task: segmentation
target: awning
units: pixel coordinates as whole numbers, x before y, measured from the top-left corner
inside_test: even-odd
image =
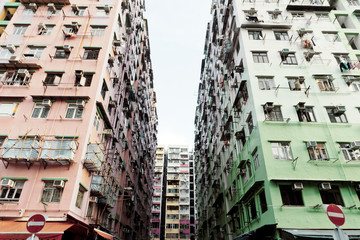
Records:
[[[289,233],[292,237],[291,239],[296,239],[300,238],[311,239],[333,239],[333,230],[329,229],[282,229],[282,236],[289,236]],[[349,237],[349,239],[359,239],[360,237],[360,230],[343,230]],[[285,239],[289,239],[289,238],[287,238]]]
[[[240,235],[234,238],[236,239],[233,240],[251,240],[268,239],[272,239],[273,236],[275,231],[276,224],[268,224],[270,225],[265,225],[259,228],[254,230]]]
[[[94,229],[95,232],[102,237],[106,239],[113,240],[114,238],[113,236],[105,232],[98,229]]]
[[[0,239],[3,240],[7,239],[16,240],[22,240],[32,235],[26,230],[26,222],[4,221],[0,221]],[[56,240],[61,240],[62,234],[69,228],[73,225],[72,223],[62,222],[47,222],[44,227],[40,232],[36,234],[41,240],[49,240],[47,239]]]

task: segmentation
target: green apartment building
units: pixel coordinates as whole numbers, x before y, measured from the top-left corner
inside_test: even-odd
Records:
[[[342,228],[351,239],[360,239],[360,63],[360,41],[359,36],[360,2],[353,0],[324,1],[308,0],[273,0],[249,1],[214,0],[211,9],[212,19],[208,24],[198,93],[198,105],[196,110],[195,157],[197,180],[198,239],[248,240],[253,239],[332,239],[334,227],[323,208],[329,204],[341,205],[346,221]]]

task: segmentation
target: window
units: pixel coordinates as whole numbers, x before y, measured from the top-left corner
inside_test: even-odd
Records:
[[[32,114],[31,118],[47,118],[50,111],[50,107],[46,106],[44,106],[44,105],[40,103],[36,103]]]
[[[326,150],[325,145],[324,143],[317,143],[316,146],[307,146],[308,150],[308,154],[309,154],[311,160],[329,160],[329,158]]]
[[[360,81],[352,81],[351,84],[352,90],[355,92],[359,92],[360,90]]]
[[[259,40],[263,39],[262,32],[258,30],[250,30],[248,31],[249,39],[252,40]]]
[[[57,48],[54,56],[55,59],[68,59],[70,55],[71,51],[71,48],[65,48],[67,49],[61,48]]]
[[[97,27],[93,26],[91,31],[91,35],[94,36],[104,36],[105,30],[106,27]]]
[[[282,117],[281,107],[279,106],[275,106],[271,109],[265,109],[265,105],[264,107],[264,111],[266,119],[266,120],[273,121],[283,121],[283,115]]]
[[[23,55],[27,58],[38,58],[38,59],[40,58],[42,53],[44,49],[43,47],[29,47],[29,49],[28,53],[27,53]]]
[[[349,5],[354,6],[359,6],[360,4],[360,2],[357,0],[347,0],[349,4]]]
[[[255,150],[252,155],[253,160],[254,162],[255,170],[256,170],[260,167],[260,163],[258,154],[257,150]]]
[[[331,189],[327,190],[320,190],[320,194],[322,201],[323,204],[334,204],[344,206],[344,203],[342,199],[339,187],[334,185],[331,185]]]
[[[338,109],[338,107],[328,107],[330,108],[326,108],[326,110],[330,119],[330,122],[335,123],[346,123],[348,122],[345,114],[345,110],[340,112],[336,109]]]
[[[316,18],[319,20],[327,21],[330,20],[328,13],[316,13]]]
[[[275,88],[275,85],[273,77],[258,77],[258,81],[260,90],[271,90]]]
[[[332,76],[315,76],[315,80],[317,84],[319,87],[320,91],[335,91],[335,88],[333,84],[333,80]]]
[[[52,85],[56,86],[59,85],[62,77],[62,73],[48,73],[44,81],[44,85]]]
[[[179,229],[179,224],[166,224],[166,228],[173,229]]]
[[[35,11],[29,8],[25,8],[22,14],[22,15],[27,16],[33,16],[36,11],[35,9]]]
[[[274,159],[289,160],[293,160],[291,152],[290,143],[288,142],[273,142],[271,143],[272,151]]]
[[[358,48],[357,44],[358,40],[358,34],[346,34],[346,38],[348,39],[349,45],[353,48],[351,49],[357,50]]]
[[[254,127],[253,122],[252,115],[250,114],[247,120],[247,123],[250,135],[252,132]]]
[[[266,212],[268,210],[267,205],[266,197],[265,192],[263,189],[259,194],[259,198],[260,202],[261,210],[262,213]]]
[[[0,103],[0,116],[15,116],[16,111],[17,111],[19,104],[20,103]]]
[[[345,160],[348,161],[356,160],[360,160],[360,150],[352,148],[350,143],[339,143],[339,146]]]
[[[105,80],[104,80],[101,91],[101,95],[104,100],[105,98],[106,93],[108,90],[108,88],[106,83]]]
[[[299,91],[303,88],[305,88],[304,79],[303,77],[287,77],[289,88],[292,91]]]
[[[304,206],[303,200],[302,197],[302,191],[297,191],[293,190],[291,185],[280,185],[279,188],[280,188],[280,192],[283,204],[283,205],[288,206]]]
[[[24,34],[26,31],[28,26],[26,25],[17,25],[14,27],[13,34],[14,35],[24,35]]]
[[[303,108],[305,109],[298,109],[297,112],[298,117],[300,122],[316,122],[316,119],[313,111],[313,107],[307,107],[309,106],[305,107]]]
[[[84,54],[83,59],[97,59],[99,54],[100,49],[85,49],[85,50]]]
[[[255,220],[257,217],[257,213],[255,199],[253,199],[255,198],[251,199],[249,203],[247,205],[248,212],[248,216],[249,216],[251,220]]]
[[[285,31],[274,31],[275,39],[278,40],[289,40],[289,37],[287,32]]]
[[[296,58],[295,53],[286,53],[288,54],[283,55],[285,54],[281,55],[282,63],[282,64],[287,65],[296,65],[298,64]]]
[[[76,9],[72,9],[72,11],[71,15],[74,16],[84,16],[85,12],[87,8],[85,7],[77,7]]]
[[[13,180],[15,183],[14,187],[8,188],[3,187],[1,190],[0,199],[0,201],[19,201],[23,187],[25,182],[23,181],[15,181]]]
[[[257,63],[269,63],[268,56],[267,57],[267,52],[252,52],[254,62]]]
[[[46,181],[44,187],[41,199],[41,202],[60,202],[61,197],[63,190],[62,188],[58,188],[53,186],[54,185],[54,181]]]
[[[14,54],[7,48],[2,48],[0,52],[0,58],[3,59],[8,59]]]
[[[101,120],[100,115],[97,111],[95,117],[94,122],[94,126],[97,131],[99,127],[99,125]]]
[[[82,204],[85,192],[85,189],[81,186],[79,186],[79,188],[76,201],[75,204],[76,207],[81,209]]]
[[[167,214],[166,217],[168,219],[179,219],[179,215],[177,214]]]
[[[52,32],[54,28],[54,25],[44,25],[47,27],[43,28],[40,28],[38,34],[41,35],[50,35]]]
[[[28,85],[31,79],[32,75],[33,74],[29,73],[26,69],[17,70],[19,71],[13,72],[7,72],[5,78],[5,80],[1,82],[5,85],[18,86],[24,86]]]
[[[78,86],[87,87],[91,86],[93,75],[92,73],[88,74],[86,73],[81,77],[76,77],[75,86]]]
[[[83,108],[79,108],[77,105],[77,104],[70,103],[68,106],[65,118],[70,119],[81,119],[83,112]]]
[[[348,55],[349,54],[334,54],[334,58],[335,58],[338,64],[339,64],[345,61],[345,62],[347,61],[351,61]]]

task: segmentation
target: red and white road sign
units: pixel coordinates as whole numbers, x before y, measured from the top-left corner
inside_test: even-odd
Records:
[[[28,232],[32,233],[36,233],[42,230],[44,226],[46,221],[44,216],[40,214],[36,214],[29,218],[29,219],[26,225]]]
[[[331,222],[335,224],[337,226],[342,226],[345,222],[345,216],[341,208],[334,204],[329,204],[326,210],[326,211],[329,218]]]

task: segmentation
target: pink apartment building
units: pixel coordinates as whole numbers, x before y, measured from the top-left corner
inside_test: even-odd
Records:
[[[31,215],[40,213],[47,216],[46,227],[37,235],[41,239],[150,239],[150,229],[153,164],[155,154],[157,117],[155,108],[156,96],[154,92],[147,27],[147,21],[143,19],[144,1],[90,0],[22,0],[0,38],[0,162],[0,239],[25,239],[29,236],[24,225]]]

